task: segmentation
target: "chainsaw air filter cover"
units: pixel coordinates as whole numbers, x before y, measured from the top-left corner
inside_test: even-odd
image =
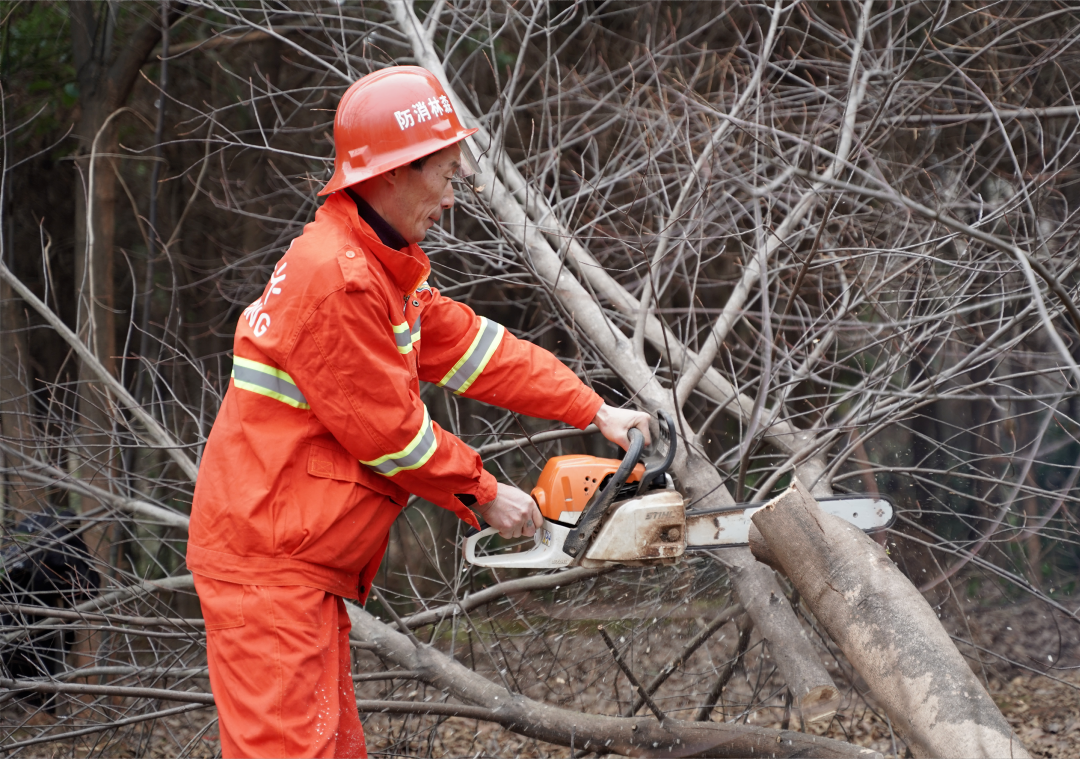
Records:
[[[605,479],[619,468],[621,460],[603,458],[587,455],[564,455],[549,459],[531,493],[545,519],[574,525],[594,495],[602,489]],[[627,478],[627,483],[639,482],[645,471],[645,466],[638,463]]]

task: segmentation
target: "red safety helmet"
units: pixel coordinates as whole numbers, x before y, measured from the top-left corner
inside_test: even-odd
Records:
[[[404,165],[459,142],[479,130],[464,128],[438,79],[426,69],[414,66],[395,66],[372,73],[352,84],[340,100],[335,116],[334,135],[336,154],[334,175],[318,195],[326,195]]]

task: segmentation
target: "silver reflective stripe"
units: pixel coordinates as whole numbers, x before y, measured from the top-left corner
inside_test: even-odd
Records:
[[[269,397],[299,409],[310,409],[305,397],[288,374],[281,370],[271,366],[240,357],[234,357],[232,376],[234,383],[238,388]]]
[[[411,333],[410,338],[411,344],[414,344],[420,340],[421,334],[421,317],[418,315],[416,320],[411,329]]]
[[[436,451],[437,441],[426,407],[424,411],[424,419],[420,430],[410,443],[400,451],[382,456],[377,459],[369,461],[361,460],[361,463],[388,477],[392,476],[401,471],[416,469],[424,465]]]
[[[457,394],[465,392],[483,371],[500,343],[505,329],[499,324],[481,316],[481,326],[471,345],[445,376],[437,384],[441,387],[447,387]]]

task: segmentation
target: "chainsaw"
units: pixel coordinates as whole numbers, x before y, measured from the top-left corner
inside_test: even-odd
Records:
[[[668,472],[675,455],[677,440],[674,420],[663,410],[659,414],[661,437],[668,441],[664,455],[653,455],[640,462],[644,446],[642,434],[634,428],[629,431],[630,445],[622,460],[582,455],[557,456],[547,462],[531,494],[545,520],[533,536],[533,546],[525,551],[487,551],[482,541],[498,533],[489,526],[465,538],[464,555],[468,563],[482,567],[521,568],[596,567],[614,565],[641,566],[676,563],[687,551],[704,551],[748,544],[752,516],[766,505],[767,501],[700,509],[689,508]],[[890,527],[896,517],[892,502],[880,496],[842,496],[818,499],[819,507],[869,533]]]

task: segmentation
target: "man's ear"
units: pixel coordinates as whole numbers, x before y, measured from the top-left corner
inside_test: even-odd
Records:
[[[382,173],[372,179],[382,179],[392,186],[396,186],[400,177],[400,173],[403,167],[399,167]]]

